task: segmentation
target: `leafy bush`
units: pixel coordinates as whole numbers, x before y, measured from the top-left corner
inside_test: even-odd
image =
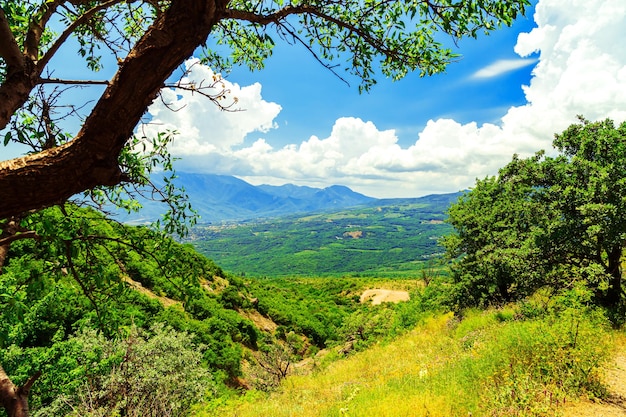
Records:
[[[57,416],[64,412],[69,416],[128,416],[172,417],[186,415],[191,405],[212,395],[214,384],[211,374],[202,365],[202,347],[194,345],[192,335],[181,333],[159,324],[152,327],[149,333],[133,327],[125,339],[110,340],[93,330],[84,330],[65,342],[79,355],[75,362],[77,366],[73,373],[81,376],[81,383],[77,390],[60,397],[51,405],[36,411],[35,417]]]

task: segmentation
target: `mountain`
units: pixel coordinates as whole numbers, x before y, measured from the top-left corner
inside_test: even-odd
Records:
[[[184,187],[191,203],[200,216],[199,222],[204,224],[228,221],[242,221],[261,218],[276,217],[298,213],[315,212],[352,207],[376,201],[376,199],[355,192],[347,187],[334,185],[323,189],[290,184],[279,186],[263,185],[255,186],[235,177],[212,174],[200,174],[179,172],[174,184]],[[128,216],[120,215],[120,220],[135,223],[149,222],[157,219],[166,210],[163,204],[150,201],[142,201],[144,207],[140,212]],[[158,186],[163,185],[163,181],[155,178],[154,183]]]

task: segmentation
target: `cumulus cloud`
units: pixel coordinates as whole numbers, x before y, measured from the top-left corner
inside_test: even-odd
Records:
[[[411,146],[400,147],[395,130],[379,130],[373,122],[347,117],[338,119],[327,138],[312,137],[300,143],[276,148],[263,138],[242,146],[245,136],[251,132],[264,132],[276,126],[274,120],[281,106],[263,101],[260,84],[247,87],[228,85],[246,110],[244,117],[209,109],[205,102],[195,107],[200,98],[187,92],[169,92],[167,99],[186,108],[176,113],[166,112],[158,105],[150,110],[156,123],[175,127],[184,134],[172,151],[184,156],[188,169],[236,175],[254,183],[296,183],[317,186],[344,184],[366,194],[378,197],[409,197],[435,192],[452,192],[472,186],[476,178],[494,174],[517,153],[525,157],[540,149],[550,150],[553,133],[563,131],[579,113],[592,120],[610,117],[620,122],[626,119],[626,43],[620,42],[626,22],[626,2],[619,0],[538,0],[534,17],[537,27],[530,32],[519,35],[515,51],[522,59],[533,53],[539,53],[539,60],[500,61],[476,73],[477,77],[490,77],[536,62],[530,85],[523,87],[527,104],[509,108],[497,124],[460,123],[449,119],[430,120]],[[189,77],[212,75],[209,69],[200,66],[190,72]]]
[[[257,83],[243,87],[223,79],[213,72],[210,68],[199,63],[198,59],[191,59],[185,63],[187,75],[179,81],[182,88],[162,90],[160,98],[147,110],[151,116],[150,122],[140,127],[141,131],[148,136],[153,136],[158,132],[169,130],[179,132],[170,150],[173,154],[179,156],[195,156],[227,151],[242,144],[247,134],[254,132],[266,132],[276,127],[274,120],[281,110],[281,105],[263,100],[261,96],[261,85]],[[226,110],[208,100],[207,95],[224,98],[216,99]]]

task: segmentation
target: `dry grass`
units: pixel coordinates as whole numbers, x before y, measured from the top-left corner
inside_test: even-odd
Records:
[[[328,366],[310,375],[289,377],[285,381],[280,391],[272,394],[262,401],[257,398],[237,400],[211,414],[198,414],[202,416],[214,415],[239,417],[252,416],[293,417],[334,416],[387,416],[391,417],[410,416],[467,416],[466,408],[455,406],[454,398],[459,393],[447,386],[439,394],[437,384],[429,389],[427,382],[442,367],[454,360],[458,353],[446,331],[451,315],[444,315],[428,321],[426,325],[387,345],[379,345],[346,359],[333,362]]]
[[[196,417],[218,416],[223,417],[368,417],[372,416],[409,417],[525,416],[530,417],[563,416],[564,398],[568,404],[586,392],[585,386],[598,387],[596,375],[600,375],[595,364],[583,375],[576,371],[584,364],[595,363],[602,365],[610,348],[612,336],[603,326],[591,321],[578,322],[579,318],[564,316],[542,320],[520,321],[513,319],[513,311],[492,310],[487,312],[471,312],[460,322],[448,314],[431,318],[414,330],[387,344],[380,344],[346,358],[317,364],[310,375],[293,375],[284,380],[279,390],[271,394],[252,392],[242,397],[217,400],[196,413]],[[572,324],[576,330],[576,348],[570,343]]]

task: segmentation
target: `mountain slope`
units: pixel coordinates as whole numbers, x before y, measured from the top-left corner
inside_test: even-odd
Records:
[[[173,181],[176,185],[184,188],[193,207],[200,216],[199,222],[204,224],[226,221],[239,221],[334,209],[339,209],[368,203],[377,200],[355,192],[344,186],[333,186],[322,189],[293,185],[273,186],[267,185],[255,186],[235,177],[211,174],[178,173],[178,177]],[[126,221],[141,222],[156,220],[165,210],[164,204],[144,200],[141,212],[122,219]],[[162,181],[154,179],[156,186],[162,186]]]

